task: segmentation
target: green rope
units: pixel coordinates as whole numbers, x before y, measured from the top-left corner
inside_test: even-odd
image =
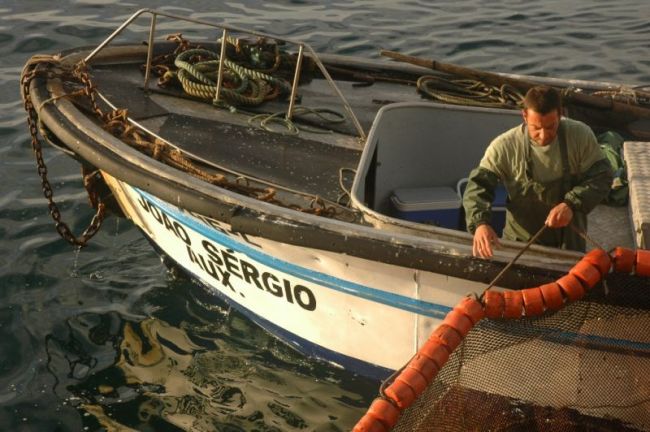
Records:
[[[252,125],[259,120],[259,126],[263,129],[269,132],[282,133],[282,132],[275,130],[270,127],[270,124],[277,123],[285,126],[286,130],[283,134],[290,135],[297,135],[299,132],[299,128],[290,120],[286,118],[284,112],[279,112],[271,114],[259,114],[249,118],[248,123]]]
[[[258,65],[253,69],[264,73],[271,73],[276,71],[279,67],[282,61],[287,59],[280,50],[277,43],[272,43],[274,60],[272,65],[266,69],[261,69],[262,65],[261,64],[262,61],[260,53],[260,47],[264,40],[264,39],[258,40],[258,44],[241,43],[241,40],[230,35],[226,36],[226,42],[233,46],[236,50],[237,53],[245,52],[249,59],[250,65]],[[217,42],[221,42],[221,37]]]
[[[291,88],[285,80],[257,71],[243,67],[227,59],[224,59],[224,77],[228,85],[222,85],[221,93],[226,101],[231,104],[242,105],[258,105],[268,98],[290,94]],[[217,88],[217,76],[220,62],[218,53],[203,49],[191,49],[180,53],[176,58],[174,63],[178,70],[176,75],[184,90],[190,95],[204,99],[214,100]],[[197,62],[190,62],[195,57],[202,59]]]
[[[220,93],[224,99],[218,103],[226,105],[229,109],[234,109],[233,105],[256,106],[269,99],[282,95],[287,95],[291,93],[291,89],[287,81],[272,76],[263,72],[242,66],[228,59],[224,59],[224,78]],[[175,72],[166,72],[165,79],[176,77],[187,94],[201,99],[210,100],[216,105],[215,97],[217,88],[219,65],[219,54],[202,48],[194,48],[182,52],[174,59],[174,65],[179,69]],[[316,133],[331,133],[332,130],[320,128],[315,126],[299,126],[285,116],[284,112],[268,114],[259,114],[249,118],[249,125],[259,121],[259,126],[265,130],[276,133],[283,133],[272,127],[273,124],[283,125],[284,133],[295,136],[300,130]],[[347,120],[342,113],[330,109],[318,108],[297,107],[294,111],[294,116],[314,116],[326,123],[341,123]],[[237,47],[235,39],[227,38],[227,42]]]

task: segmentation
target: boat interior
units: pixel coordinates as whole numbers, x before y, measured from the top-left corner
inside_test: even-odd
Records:
[[[382,108],[371,131],[358,172],[358,183],[353,191],[354,197],[368,209],[379,215],[396,215],[399,211],[392,199],[396,190],[428,189],[434,187],[447,189],[460,199],[462,184],[472,169],[476,167],[492,138],[522,122],[519,111],[448,105],[426,102],[409,104],[396,104]],[[440,189],[428,192],[440,192],[444,198],[452,196]],[[460,216],[454,228],[462,229]]]
[[[340,113],[334,122],[307,114],[293,119],[302,128],[296,135],[285,132],[283,124],[273,125],[274,131],[265,130],[248,121],[258,114],[280,112],[286,108],[286,103],[274,101],[261,107],[244,109],[237,116],[185,95],[177,88],[153,89],[145,98],[142,86],[142,73],[137,63],[125,64],[117,69],[112,65],[96,66],[93,70],[93,79],[101,94],[115,107],[127,107],[130,117],[140,125],[215,171],[226,172],[270,185],[284,192],[282,198],[299,204],[305,197],[318,196],[330,202],[339,202],[356,177],[356,184],[351,192],[354,205],[364,216],[363,222],[387,228],[391,227],[449,239],[448,232],[442,234],[435,221],[411,221],[409,215],[396,209],[391,198],[396,190],[407,189],[446,188],[458,196],[455,224],[446,228],[465,231],[460,198],[463,180],[478,163],[486,147],[495,136],[520,123],[520,113],[514,110],[464,107],[424,101],[410,85],[398,86],[377,82],[371,85],[357,86],[354,81],[337,81],[364,129],[371,131],[365,144],[357,137],[350,122],[339,122],[343,112],[324,79],[313,79],[299,87],[302,102],[298,107],[310,106]],[[600,206],[590,217],[590,230],[606,244],[612,246],[632,246],[633,240],[628,209]],[[376,95],[390,95],[390,100],[375,101]],[[612,220],[617,220],[615,234],[611,229]]]
[[[461,202],[464,183],[471,170],[477,166],[487,146],[494,137],[521,123],[521,116],[518,111],[488,108],[458,106],[426,102],[389,105],[381,109],[371,131],[360,162],[352,194],[353,204],[363,211],[365,219],[378,226],[394,225],[406,230],[432,231],[465,230],[464,215]],[[628,207],[615,207],[600,205],[589,215],[589,236],[607,248],[618,246],[633,247],[634,239]],[[493,207],[493,224],[497,232],[501,233],[505,208],[505,192],[497,193]],[[399,199],[399,193],[414,201],[409,203]]]
[[[129,121],[185,154],[207,171],[225,174],[239,181],[271,187],[277,190],[277,197],[289,205],[301,206],[317,198],[337,208],[342,219],[422,236],[457,241],[464,228],[460,199],[463,181],[478,162],[492,138],[521,121],[517,110],[462,107],[426,101],[415,88],[416,77],[432,72],[421,67],[384,62],[355,60],[337,56],[318,56],[310,50],[294,72],[300,83],[289,98],[277,98],[256,106],[217,108],[211,102],[184,93],[180,85],[159,86],[148,81],[150,58],[172,53],[178,46],[174,42],[163,42],[126,49],[118,47],[100,47],[92,61],[91,76],[94,85],[109,108],[127,108]],[[634,233],[642,228],[630,223],[634,209],[600,206],[590,216],[590,231],[605,247],[642,245]],[[409,195],[426,188],[446,189],[446,203],[454,201],[456,208],[445,217],[445,223],[411,218],[413,212],[397,205],[396,191]],[[204,48],[219,51],[221,43],[203,43]],[[637,179],[638,189],[645,186]],[[455,222],[448,223],[449,214]]]
[[[140,67],[145,63],[146,48],[116,57],[108,47],[106,57],[99,56],[91,71],[92,82],[109,108],[126,108],[131,121],[200,163],[206,169],[276,188],[283,199],[297,202],[318,197],[329,203],[337,203],[352,183],[352,172],[356,169],[365,142],[347,116],[344,107],[326,79],[319,77],[302,79],[298,90],[299,100],[290,123],[284,120],[288,105],[287,100],[271,100],[259,106],[246,106],[226,110],[215,107],[208,101],[187,95],[179,85],[160,87],[151,82],[146,92],[143,88],[143,73]],[[335,83],[347,100],[363,130],[369,130],[379,108],[387,103],[423,100],[414,87],[408,84],[398,85],[377,81],[371,84],[358,85],[359,80],[343,80]],[[354,74],[337,63],[336,74],[343,76]],[[164,43],[156,48],[160,52],[173,50],[174,44]],[[275,115],[269,123],[262,126],[261,121]],[[361,63],[355,64],[351,68],[363,67]],[[377,100],[377,94],[386,99]],[[338,59],[327,59],[333,63]]]

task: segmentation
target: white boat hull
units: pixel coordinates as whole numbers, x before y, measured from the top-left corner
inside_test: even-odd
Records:
[[[470,292],[480,292],[482,284],[460,279],[310,248],[289,245],[231,231],[228,225],[201,215],[192,214],[103,173],[125,213],[162,251],[202,284],[268,330],[306,354],[320,358],[367,376],[385,377],[393,370],[400,368],[429,336],[432,330],[460,298]]]

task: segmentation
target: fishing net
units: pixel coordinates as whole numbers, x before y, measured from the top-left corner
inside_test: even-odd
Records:
[[[481,320],[470,332],[462,344],[454,352],[435,380],[409,409],[405,410],[394,431],[617,431],[650,430],[650,285],[647,278],[611,275],[606,282],[593,290],[585,300],[573,303],[559,311],[540,317],[515,320]]]
[[[386,396],[378,401],[390,404],[388,412],[373,403],[366,417],[375,410],[383,420],[392,416],[398,419],[393,428],[380,424],[375,430],[416,431],[633,431],[650,430],[650,278],[611,273],[581,300],[566,303],[563,308],[554,312],[547,311],[539,316],[514,319],[481,319],[472,328],[435,377],[412,403],[396,408],[394,400]],[[361,421],[355,430],[373,430],[360,428]]]

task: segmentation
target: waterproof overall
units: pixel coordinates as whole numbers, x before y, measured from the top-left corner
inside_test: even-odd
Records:
[[[565,131],[561,124],[558,131],[558,143],[561,155],[561,161],[562,176],[557,180],[546,182],[540,182],[533,179],[533,164],[530,146],[526,146],[526,162],[525,177],[523,181],[508,183],[507,187],[509,199],[507,204],[506,223],[503,233],[503,237],[512,240],[527,242],[544,224],[549,213],[552,208],[563,201],[565,196],[578,182],[577,175],[571,175]],[[569,226],[562,228],[547,228],[538,239],[536,243],[543,245],[575,250],[584,251],[586,246],[585,240],[571,228],[571,224],[580,231],[586,230],[587,222],[586,214],[573,208],[573,217]]]

